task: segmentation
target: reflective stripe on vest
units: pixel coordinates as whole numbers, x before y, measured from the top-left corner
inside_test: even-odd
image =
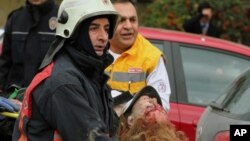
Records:
[[[128,81],[137,82],[146,81],[146,74],[145,72],[137,73],[132,73],[118,72],[114,72],[112,76],[112,81],[125,82],[130,82]]]
[[[54,63],[52,62],[40,72],[35,76],[31,83],[26,90],[25,93],[21,110],[20,115],[19,128],[20,134],[21,134],[19,139],[17,140],[20,141],[28,141],[26,133],[23,131],[25,131],[24,126],[24,118],[27,118],[28,120],[31,118],[32,110],[32,97],[31,95],[33,91],[40,83],[51,75],[52,69],[54,65]],[[54,135],[54,141],[62,141],[62,140],[57,130],[56,132],[55,130]]]

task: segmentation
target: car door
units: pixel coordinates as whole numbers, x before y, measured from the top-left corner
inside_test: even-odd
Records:
[[[249,66],[249,60],[248,58],[235,53],[224,51],[226,50],[212,48],[208,46],[202,46],[175,42],[163,41],[151,40],[152,43],[162,50],[165,55],[167,59],[167,68],[170,80],[171,92],[172,90],[170,102],[171,100],[169,115],[170,120],[175,124],[177,129],[184,131],[189,137],[190,141],[194,141],[195,137],[196,127],[200,117],[206,106],[213,100],[215,100],[231,81],[245,69]]]
[[[153,39],[149,40],[164,53],[164,56],[166,60],[166,66],[169,78],[171,90],[170,103],[171,110],[169,112],[169,117],[172,123],[174,123],[177,129],[179,129],[181,128],[180,121],[180,112],[178,106],[177,95],[175,82],[176,80],[176,76],[174,70],[175,67],[174,66],[173,58],[172,49],[171,45],[172,43],[168,41],[158,40],[151,40]]]

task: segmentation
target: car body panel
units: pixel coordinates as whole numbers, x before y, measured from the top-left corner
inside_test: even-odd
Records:
[[[218,133],[225,132],[229,132],[230,128],[230,125],[250,125],[250,121],[245,121],[239,118],[231,117],[233,116],[228,115],[228,113],[224,114],[219,111],[213,110],[212,111],[211,107],[208,107],[204,112],[202,115],[198,124],[196,136],[197,137],[196,141],[214,141],[215,137]],[[223,141],[230,141],[228,140],[220,140]]]
[[[250,60],[250,48],[246,46],[238,44],[232,42],[210,37],[182,32],[154,28],[140,27],[139,32],[161,50],[164,54],[166,58],[166,66],[168,73],[170,82],[171,90],[170,105],[169,118],[175,125],[177,129],[185,132],[188,136],[190,141],[194,141],[195,137],[196,127],[201,115],[205,109],[206,106],[220,94],[217,94],[220,89],[220,86],[217,87],[216,95],[200,95],[205,87],[207,90],[211,89],[209,86],[207,89],[204,82],[207,81],[207,82],[211,81],[211,87],[214,80],[209,77],[219,74],[220,79],[215,81],[221,81],[223,87],[232,79],[242,71],[245,67],[249,66]],[[203,56],[205,61],[208,56],[216,56],[206,63],[210,65],[205,64],[201,65],[197,63],[202,63]],[[199,59],[191,61],[196,57],[201,57]],[[225,72],[228,70],[232,72],[232,75],[229,75],[229,72]],[[191,88],[195,88],[198,90],[193,92]],[[202,69],[208,65],[208,69]],[[201,89],[195,87],[200,85]],[[234,66],[230,66],[230,65],[238,64]],[[218,61],[222,59],[222,62]],[[221,74],[224,74],[222,78]],[[192,52],[197,52],[193,54]],[[203,55],[199,55],[203,53]],[[205,78],[201,77],[205,76]]]
[[[145,27],[141,27],[139,31],[141,33],[146,37],[150,39],[163,40],[164,40],[181,43],[185,43],[192,44],[201,45],[205,46],[209,48],[213,48],[225,50],[234,52],[248,56],[250,56],[250,52],[245,52],[245,49],[243,48],[250,48],[246,46],[228,41],[215,38],[206,36],[198,35],[190,33],[185,33],[178,31],[174,31],[162,29],[150,28]],[[239,46],[242,48],[235,48],[235,46]]]
[[[230,125],[250,125],[250,108],[248,101],[249,101],[250,89],[250,67],[249,67],[246,72],[245,72],[235,79],[225,92],[219,99],[214,102],[213,102],[207,107],[205,111],[202,115],[198,124],[197,130],[196,133],[196,141],[206,141],[208,140],[215,141],[215,136],[223,132],[228,133],[229,133],[230,127]],[[219,140],[222,141],[229,141],[228,137],[223,139],[225,140]]]

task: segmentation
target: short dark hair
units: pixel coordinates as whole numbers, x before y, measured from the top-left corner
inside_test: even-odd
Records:
[[[212,9],[212,6],[207,2],[202,2],[204,3],[200,3],[198,7],[198,12],[201,13],[202,13],[202,10],[205,9],[209,8]]]

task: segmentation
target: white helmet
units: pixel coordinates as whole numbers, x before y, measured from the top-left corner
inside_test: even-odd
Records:
[[[64,38],[68,38],[72,36],[72,34],[76,28],[82,21],[91,17],[102,15],[109,15],[112,19],[113,23],[109,23],[114,26],[109,28],[111,28],[111,32],[109,34],[110,38],[111,38],[113,34],[113,30],[114,30],[117,17],[117,13],[114,8],[110,0],[63,0],[59,8],[58,15],[58,22],[56,31],[56,35]]]

